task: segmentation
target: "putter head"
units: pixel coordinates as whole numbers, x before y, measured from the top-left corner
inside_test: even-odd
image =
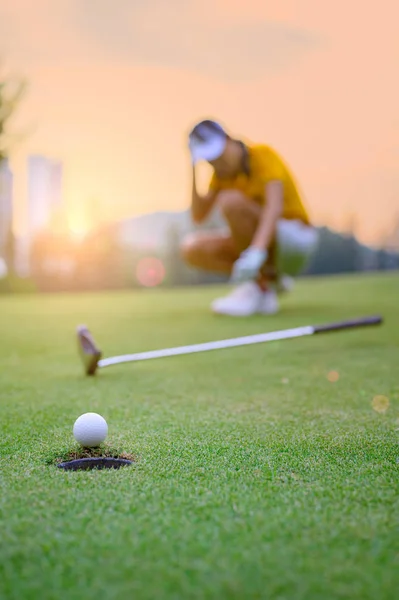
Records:
[[[86,375],[94,375],[97,371],[99,360],[101,359],[102,353],[96,344],[90,332],[86,326],[82,325],[77,327],[77,339],[79,352]]]

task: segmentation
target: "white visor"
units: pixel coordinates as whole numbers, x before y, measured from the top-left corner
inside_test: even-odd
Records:
[[[227,135],[223,128],[219,124],[214,121],[206,120],[208,121],[203,121],[194,127],[189,136],[189,145],[193,163],[196,163],[201,160],[210,161],[217,159],[221,156],[226,146]]]

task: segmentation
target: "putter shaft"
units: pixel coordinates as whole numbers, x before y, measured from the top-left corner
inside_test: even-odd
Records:
[[[255,344],[309,335],[314,334],[313,327],[309,326],[305,326],[281,331],[253,335],[229,339],[198,344],[145,352],[124,355],[101,359],[98,363],[99,368],[127,362],[134,362],[173,356],[189,354]]]

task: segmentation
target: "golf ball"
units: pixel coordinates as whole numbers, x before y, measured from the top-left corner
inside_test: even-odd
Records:
[[[73,434],[77,442],[86,447],[97,447],[104,441],[107,436],[108,431],[108,427],[107,423],[103,417],[96,413],[89,412],[81,415],[74,423]]]

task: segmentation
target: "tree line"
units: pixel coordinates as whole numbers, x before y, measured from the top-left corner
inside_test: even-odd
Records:
[[[156,285],[164,287],[204,285],[221,283],[228,281],[226,277],[190,268],[183,261],[180,250],[181,234],[178,228],[174,225],[169,228],[165,244],[157,250],[150,252],[142,248],[124,244],[120,240],[117,227],[106,227],[87,236],[78,242],[72,236],[55,234],[50,231],[42,232],[33,240],[30,257],[30,277],[22,282],[14,276],[0,281],[0,291],[14,291],[25,287],[27,291],[35,290],[43,292],[103,290],[131,288],[140,288],[146,285]],[[361,244],[351,235],[343,235],[321,227],[319,247],[304,270],[302,275],[311,276],[399,269],[399,254],[379,249],[375,250]]]

